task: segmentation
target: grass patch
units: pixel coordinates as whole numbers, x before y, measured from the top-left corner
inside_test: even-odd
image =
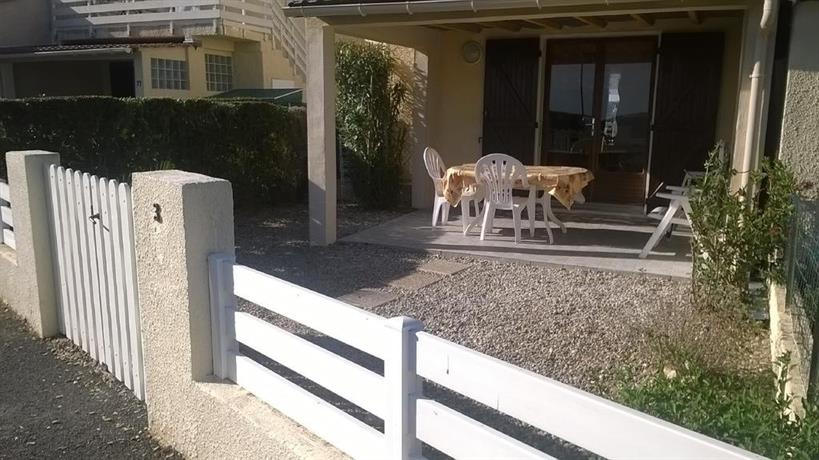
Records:
[[[787,382],[787,374],[777,375],[771,372],[725,373],[706,366],[697,361],[685,360],[661,366],[655,374],[641,382],[625,379],[618,389],[616,396],[623,404],[717,439],[774,459],[796,459],[819,460],[819,409],[806,403],[805,417],[791,419],[783,414],[791,401],[778,395],[778,390]]]

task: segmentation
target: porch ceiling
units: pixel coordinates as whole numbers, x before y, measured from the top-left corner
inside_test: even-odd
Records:
[[[437,30],[450,30],[480,33],[486,30],[496,29],[517,32],[527,29],[542,30],[549,32],[564,31],[581,28],[605,29],[610,25],[625,25],[652,26],[658,21],[679,19],[688,20],[694,25],[701,25],[706,19],[742,16],[740,10],[721,10],[717,11],[692,9],[685,11],[678,11],[646,12],[623,14],[600,14],[574,15],[558,17],[518,19],[506,20],[492,20],[476,22],[454,22],[430,24],[425,26]]]
[[[590,0],[561,1],[557,0],[523,0],[506,2],[495,0],[431,0],[399,1],[385,0],[368,2],[335,0],[291,1],[285,12],[289,16],[319,17],[331,25],[422,25],[437,28],[464,30],[472,32],[495,28],[510,30],[518,30],[532,28],[557,30],[584,27],[605,28],[610,24],[636,23],[643,26],[652,26],[656,21],[672,19],[686,19],[697,25],[712,17],[736,16],[746,9],[753,0]]]

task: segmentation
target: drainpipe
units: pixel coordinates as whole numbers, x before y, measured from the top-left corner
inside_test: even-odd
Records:
[[[767,61],[770,38],[775,32],[779,7],[779,0],[764,0],[763,9],[760,25],[760,36],[755,49],[755,60],[752,73],[750,76],[751,82],[748,111],[747,116],[743,160],[740,177],[740,188],[745,189],[749,183],[751,171],[755,163],[756,157],[755,144],[756,134],[762,129],[759,125],[761,110],[761,96],[765,73],[763,69]]]

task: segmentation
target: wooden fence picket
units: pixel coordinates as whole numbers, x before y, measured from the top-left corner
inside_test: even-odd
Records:
[[[61,331],[91,356],[103,364],[141,399],[145,398],[142,350],[139,317],[139,305],[136,288],[136,273],[131,193],[128,185],[78,171],[51,165],[47,170],[53,256],[57,266],[55,270],[58,286],[60,325]]]

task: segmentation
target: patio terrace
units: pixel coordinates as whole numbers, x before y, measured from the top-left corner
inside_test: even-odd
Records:
[[[647,259],[639,259],[638,255],[657,225],[657,221],[644,217],[638,207],[587,204],[577,206],[571,212],[553,205],[554,213],[567,225],[567,233],[563,234],[559,229],[553,228],[554,244],[549,244],[543,221],[539,214],[534,238],[529,237],[527,226],[524,220],[523,241],[515,245],[511,215],[505,215],[500,212],[495,220],[495,231],[482,242],[479,237],[480,228],[473,229],[467,237],[463,235],[459,208],[451,209],[449,225],[431,228],[431,210],[422,210],[413,212],[345,237],[341,241],[356,243],[365,243],[448,254],[541,264],[569,266],[687,278],[691,276],[691,260],[690,241],[687,235],[676,232],[669,238],[664,238]]]

